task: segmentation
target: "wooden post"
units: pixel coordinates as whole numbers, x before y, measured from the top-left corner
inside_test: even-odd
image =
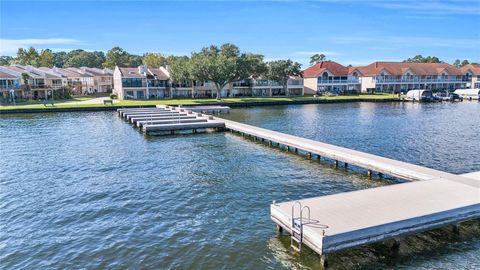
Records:
[[[295,148],[295,153],[298,154],[298,148]]]
[[[371,177],[372,177],[372,170],[369,169],[367,173],[368,176]]]
[[[320,262],[321,264],[324,268],[328,267],[328,256],[327,254],[323,254],[322,256],[321,254]]]
[[[337,160],[335,160],[335,167],[338,167],[339,163],[339,161]]]
[[[348,168],[348,163],[345,162],[344,165],[345,168]]]
[[[460,230],[459,226],[455,224],[456,225],[453,225],[452,229],[452,233],[456,235],[460,234]]]

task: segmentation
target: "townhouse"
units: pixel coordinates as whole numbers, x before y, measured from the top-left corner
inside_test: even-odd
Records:
[[[128,68],[116,67],[113,74],[114,90],[119,99],[153,99],[176,98],[210,98],[215,96],[216,89],[214,83],[208,81],[204,82],[188,81],[177,83],[171,83],[168,67],[152,68],[144,66],[140,66],[135,68]],[[299,77],[289,77],[285,88],[280,82],[260,78],[240,80],[231,83],[225,86],[221,91],[221,97],[238,97],[295,95],[296,96],[303,95],[303,78]]]
[[[113,85],[113,71],[109,69],[104,69],[85,67],[79,68],[68,68],[68,70],[81,74],[84,78],[88,78],[87,86],[85,90],[89,93],[107,93],[112,91]]]
[[[361,82],[360,78],[362,74],[357,67],[346,67],[334,61],[321,61],[303,71],[305,93],[310,94],[322,93],[345,94],[359,93],[361,89]]]
[[[467,82],[467,88],[469,88],[480,89],[480,64],[469,64],[462,67],[461,70],[465,79]]]
[[[445,90],[453,91],[454,90],[469,87],[476,83],[473,77],[477,78],[475,66],[465,67],[460,69],[445,63],[417,63],[395,62],[375,62],[366,66],[352,67],[353,66],[346,67],[333,61],[324,61],[318,63],[304,71],[305,91],[310,94],[321,93],[348,94],[362,92],[376,92],[399,93],[414,89]]]
[[[24,96],[24,90],[21,86],[20,78],[8,72],[3,71],[3,70],[0,66],[0,89],[1,97],[4,99],[8,99],[12,97],[13,94],[15,98],[23,98]]]
[[[50,94],[51,97],[52,91],[63,88],[63,79],[61,76],[48,72],[46,72],[38,68],[31,66],[13,65],[11,66],[4,66],[0,67],[0,71],[7,73],[16,77],[19,83],[18,88],[21,97],[30,97],[36,99],[47,99]]]
[[[116,67],[113,73],[113,78],[114,92],[118,97],[120,99],[158,99],[171,97],[170,85],[168,72],[165,68],[161,67],[157,69],[144,66],[140,66],[135,68],[130,68]]]
[[[394,62],[375,62],[367,66],[358,67],[362,77],[361,82],[362,92],[370,92],[368,91],[395,93],[403,92],[414,89],[426,89],[434,91],[441,90],[448,90],[452,91],[456,89],[465,88],[467,82],[460,69],[445,63],[416,63]]]

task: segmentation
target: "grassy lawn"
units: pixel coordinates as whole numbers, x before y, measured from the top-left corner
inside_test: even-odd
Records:
[[[116,106],[139,106],[163,104],[168,105],[197,105],[209,103],[232,103],[259,102],[273,102],[277,101],[286,102],[304,101],[313,100],[344,100],[367,99],[375,100],[388,99],[395,97],[391,94],[366,94],[364,95],[338,96],[328,97],[315,97],[311,96],[299,97],[256,97],[234,98],[225,98],[220,100],[212,99],[178,99],[156,100],[126,100],[118,101],[113,104]],[[52,106],[45,107],[41,101],[37,103],[13,106],[8,105],[6,106],[0,106],[0,110],[19,109],[62,108],[93,107],[101,107],[110,106],[112,105],[94,104],[68,104],[68,102],[88,100],[90,98],[76,98],[66,101],[57,101],[65,104],[56,104]]]
[[[13,107],[18,107],[23,108],[23,106],[33,105],[37,105],[39,104],[43,106],[43,100],[30,100],[22,102],[17,102],[16,106],[10,105],[0,105],[0,108]],[[72,98],[63,100],[54,100],[55,103],[64,103],[73,102],[86,101],[91,99],[93,98],[87,97],[76,97]]]

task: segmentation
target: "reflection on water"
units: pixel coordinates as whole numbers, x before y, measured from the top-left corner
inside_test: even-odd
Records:
[[[273,200],[284,201],[368,188],[393,183],[379,179],[370,179],[360,170],[335,169],[332,163],[310,160],[259,144],[228,133],[218,133],[183,136],[145,137],[111,112],[91,112],[0,116],[0,258],[2,269],[36,268],[139,268],[146,269],[185,268],[316,269],[320,267],[318,256],[308,249],[300,255],[291,255],[288,236],[278,236],[269,217],[269,205]],[[480,170],[478,151],[473,147],[468,147],[468,142],[478,142],[480,110],[479,103],[433,104],[390,104],[351,103],[234,109],[227,117],[248,123],[456,173]],[[402,239],[399,255],[390,255],[389,241],[331,255],[330,260],[333,268],[471,268],[480,268],[480,230],[476,221],[461,226],[460,234],[456,235],[446,228]]]

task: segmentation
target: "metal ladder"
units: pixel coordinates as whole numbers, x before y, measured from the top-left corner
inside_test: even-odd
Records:
[[[302,207],[301,202],[297,201],[292,205],[292,217],[291,232],[292,230],[291,237],[291,248],[295,251],[300,253],[302,248],[303,236],[303,225],[306,224],[310,223],[310,209],[307,205]],[[304,210],[308,210],[308,218],[305,218],[306,222],[304,222],[303,215]],[[295,217],[295,209],[298,204],[299,216],[300,217]]]

